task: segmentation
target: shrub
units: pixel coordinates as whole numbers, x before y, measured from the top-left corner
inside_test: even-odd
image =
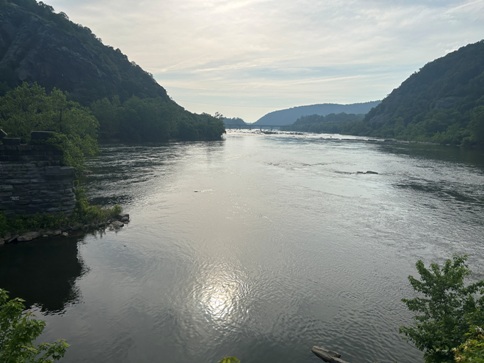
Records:
[[[30,312],[24,312],[24,307],[23,300],[18,298],[13,299],[9,299],[8,294],[5,290],[0,289],[0,362],[19,363],[27,362],[38,363],[49,363],[61,359],[69,346],[63,339],[53,343],[43,343],[36,345],[33,342],[40,336],[43,331],[45,326],[45,322],[35,319]]]
[[[484,304],[484,280],[465,285],[465,280],[471,273],[466,263],[467,256],[454,256],[452,260],[448,260],[441,266],[435,263],[431,264],[428,270],[420,259],[415,266],[420,275],[420,281],[409,275],[410,284],[420,296],[412,299],[402,299],[410,311],[415,312],[415,326],[401,327],[400,331],[419,349],[423,351],[426,362],[454,362],[454,350],[467,340],[467,335],[472,325],[482,326],[484,322],[483,308]]]

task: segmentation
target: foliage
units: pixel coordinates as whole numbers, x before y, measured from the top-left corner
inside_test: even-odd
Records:
[[[224,357],[221,361],[220,359],[219,363],[240,363],[240,360],[237,358],[233,356],[229,357]]]
[[[420,296],[415,298],[402,300],[411,312],[415,312],[415,326],[401,326],[400,331],[423,352],[426,362],[454,362],[454,353],[452,349],[458,347],[465,342],[467,333],[472,325],[482,325],[484,321],[483,309],[484,305],[484,280],[466,285],[465,280],[471,273],[466,263],[467,256],[454,256],[452,260],[448,260],[441,266],[435,263],[430,264],[430,268],[426,268],[420,259],[415,266],[420,275],[420,280],[409,275],[409,281],[413,288]]]
[[[484,105],[474,108],[471,112],[469,125],[469,129],[471,136],[471,141],[478,144],[484,144]]]
[[[139,142],[161,142],[173,139],[186,140],[218,140],[224,132],[223,121],[209,116],[192,114],[175,103],[149,73],[143,70],[119,50],[103,44],[87,27],[71,22],[65,13],[56,14],[51,6],[32,0],[10,1],[0,2],[0,33],[15,34],[16,42],[8,42],[4,51],[5,56],[0,65],[0,96],[8,88],[20,86],[19,79],[25,79],[29,84],[38,83],[29,89],[25,84],[17,93],[22,93],[22,106],[23,113],[14,118],[0,110],[0,128],[6,122],[5,130],[13,136],[17,134],[27,141],[31,129],[57,131],[70,138],[61,142],[62,147],[74,145],[71,155],[92,150],[95,143],[99,120],[101,141]],[[41,86],[52,92],[47,101],[39,90]],[[10,97],[7,103],[15,105]],[[84,128],[71,130],[76,126]],[[66,101],[67,93],[71,101]],[[16,113],[19,107],[13,107]]]
[[[80,225],[92,225],[105,223],[111,219],[115,218],[122,213],[122,209],[118,204],[110,208],[105,208],[95,205],[91,205],[88,201],[82,188],[76,188],[76,208],[70,216],[64,213],[47,213],[25,216],[8,217],[0,211],[0,237],[5,236],[9,233],[22,233],[32,231],[52,230],[68,228],[69,226]]]
[[[357,133],[356,127],[363,119],[364,115],[360,114],[351,114],[343,113],[333,114],[335,113],[324,116],[322,115],[316,115],[304,116],[298,119],[295,123],[284,128],[284,130],[319,133],[328,133],[351,134]]]
[[[76,188],[76,208],[71,218],[74,222],[79,223],[87,224],[98,223],[102,223],[121,214],[122,208],[118,205],[111,208],[102,208],[95,205],[91,205],[88,201],[84,191],[82,188]]]
[[[164,142],[172,139],[185,140],[219,140],[225,131],[222,120],[207,114],[196,115],[188,112],[173,102],[167,102],[160,98],[139,98],[134,96],[122,103],[118,96],[111,99],[106,98],[93,102],[90,107],[93,113],[100,122],[101,138],[106,141],[137,142]]]
[[[40,336],[43,331],[45,326],[45,322],[35,319],[31,312],[24,312],[24,307],[23,300],[17,298],[13,299],[9,299],[7,292],[0,288],[0,362],[17,363],[29,362],[34,363],[49,363],[61,359],[69,346],[63,339],[53,343],[42,343],[35,346],[33,342]]]
[[[348,114],[366,114],[371,109],[379,104],[379,101],[370,101],[370,102],[350,104],[335,104],[329,103],[301,106],[270,112],[251,125],[255,127],[262,126],[285,126],[290,125],[302,117],[312,115],[323,115],[347,113]]]
[[[61,226],[67,226],[72,223],[70,217],[63,213],[57,213],[47,214],[49,213],[26,216],[7,217],[2,213],[0,213],[0,237],[4,236],[8,233],[21,233],[29,231],[38,230],[57,229]]]
[[[484,147],[484,40],[474,44],[470,44],[441,58],[429,63],[402,83],[400,87],[394,90],[382,101],[380,105],[370,111],[365,117],[366,135],[409,140],[434,142],[446,144]]]
[[[223,115],[219,115],[221,116],[217,118],[221,118],[224,123],[224,126],[227,128],[244,128],[248,126],[246,122],[242,119],[237,117],[233,118],[231,118],[223,117]],[[217,114],[214,116],[217,117]]]
[[[456,363],[484,363],[484,332],[482,328],[475,326],[473,326],[467,334],[467,340],[457,348],[454,349]]]
[[[144,71],[118,49],[103,45],[101,40],[87,27],[72,22],[65,13],[56,13],[52,7],[34,0],[8,0],[0,4],[0,13],[6,15],[0,23],[0,32],[14,33],[16,42],[8,42],[8,48],[4,50],[4,61],[0,66],[0,79],[6,80],[10,87],[15,88],[19,79],[24,79],[29,82],[37,82],[48,89],[58,88],[68,92],[74,100],[86,105],[98,99],[118,95],[124,100],[134,95],[141,97],[168,97],[165,90],[159,86],[150,74]]]
[[[366,115],[363,121],[349,118],[336,120],[329,120],[322,116],[315,115],[299,118],[289,129],[296,131],[323,132],[361,135],[419,141],[426,141],[444,144],[484,147],[484,41],[466,46],[442,58],[428,64],[419,71],[411,76]]]
[[[0,127],[12,137],[19,137],[25,142],[29,141],[31,131],[53,131],[58,134],[49,142],[59,147],[64,152],[64,163],[82,171],[85,157],[94,155],[98,151],[97,140],[97,130],[99,126],[98,122],[88,109],[81,107],[78,103],[67,100],[66,94],[56,88],[48,94],[44,88],[37,84],[31,85],[24,83],[18,87],[7,92],[5,96],[0,97]]]

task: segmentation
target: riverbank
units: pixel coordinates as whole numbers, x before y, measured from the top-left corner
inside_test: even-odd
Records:
[[[5,232],[0,238],[0,246],[23,242],[27,242],[38,239],[53,237],[66,237],[83,233],[95,232],[97,231],[102,232],[106,230],[118,230],[130,222],[130,218],[129,214],[117,214],[103,221],[98,221],[87,223],[74,222],[69,224],[59,226],[52,228],[35,228],[20,232]]]

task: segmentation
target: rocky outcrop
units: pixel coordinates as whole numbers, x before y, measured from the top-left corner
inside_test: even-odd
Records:
[[[27,242],[39,239],[53,237],[67,237],[71,235],[84,234],[82,233],[97,231],[103,231],[107,229],[113,231],[117,231],[130,222],[130,218],[129,214],[122,214],[103,222],[87,224],[78,224],[66,226],[59,229],[51,230],[47,230],[31,231],[20,234],[13,235],[9,234],[0,238],[0,246],[22,242]]]

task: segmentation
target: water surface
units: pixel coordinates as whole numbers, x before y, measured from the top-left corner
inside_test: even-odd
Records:
[[[422,355],[398,334],[398,327],[411,321],[400,299],[413,296],[407,280],[417,260],[440,262],[456,253],[466,253],[477,278],[483,276],[484,236],[484,159],[481,154],[442,147],[393,144],[359,138],[318,135],[264,134],[253,132],[231,132],[224,141],[205,143],[181,143],[153,146],[106,146],[90,166],[89,195],[94,201],[107,205],[118,203],[131,215],[132,223],[117,232],[29,243],[0,249],[0,282],[18,295],[23,295],[48,324],[44,337],[49,340],[65,337],[71,345],[64,362],[216,362],[225,355],[236,355],[244,362],[320,362],[309,350],[315,344],[341,353],[349,362],[422,362]]]

